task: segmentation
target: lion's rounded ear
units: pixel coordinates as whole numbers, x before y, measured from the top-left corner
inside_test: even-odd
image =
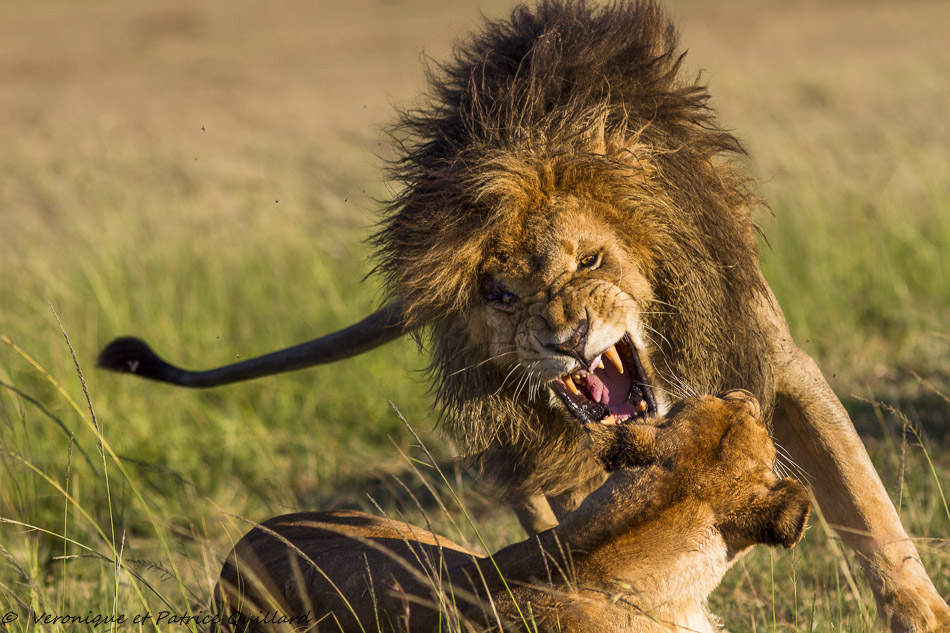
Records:
[[[810,510],[810,499],[804,487],[793,479],[785,477],[769,490],[766,509],[760,526],[761,530],[756,540],[765,544],[790,548],[798,542],[804,533]]]

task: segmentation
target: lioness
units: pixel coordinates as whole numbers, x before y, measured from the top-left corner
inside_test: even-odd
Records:
[[[743,153],[739,142],[717,122],[705,85],[677,78],[682,60],[672,25],[652,1],[614,2],[601,7],[582,0],[541,0],[536,7],[517,7],[507,20],[493,22],[456,48],[453,60],[433,72],[429,103],[403,114],[396,132],[400,156],[391,175],[402,184],[376,235],[378,271],[386,280],[390,301],[360,324],[288,350],[206,372],[189,372],[165,363],[138,339],[120,339],[104,349],[101,366],[187,386],[212,386],[344,358],[414,330],[432,350],[431,379],[447,425],[506,492],[528,532],[541,532],[575,509],[605,478],[576,421],[638,420],[664,414],[678,396],[741,387],[752,390],[768,414],[777,440],[803,471],[825,516],[855,550],[877,601],[878,612],[894,631],[927,631],[950,627],[950,609],[933,587],[847,415],[814,362],[794,344],[781,311],[758,268],[756,230],[749,212],[761,202],[732,158]]]
[[[704,602],[732,564],[755,543],[791,547],[802,535],[809,510],[808,494],[795,479],[779,479],[773,472],[776,453],[754,396],[737,390],[715,397],[692,398],[675,404],[666,418],[651,424],[587,424],[594,455],[613,475],[555,527],[483,558],[420,527],[355,512],[317,512],[293,514],[271,519],[242,538],[224,566],[216,593],[222,614],[243,613],[247,620],[231,619],[237,628],[270,629],[257,621],[293,618],[300,629],[322,620],[321,630],[368,630],[429,631],[451,629],[450,621],[484,626],[585,633],[616,631],[715,631]]]

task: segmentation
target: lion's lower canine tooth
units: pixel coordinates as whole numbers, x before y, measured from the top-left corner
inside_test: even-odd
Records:
[[[616,423],[616,417],[612,414],[611,414],[600,420],[601,423],[612,424]]]
[[[623,366],[620,358],[615,346],[612,345],[606,349],[604,353],[611,362],[619,372],[619,373],[623,374],[624,372]]]
[[[575,395],[579,395],[579,392],[570,375],[565,375],[562,379],[565,384],[571,392]]]
[[[639,412],[642,412],[646,411],[647,407],[647,403],[645,400],[641,400],[636,406],[636,407]]]

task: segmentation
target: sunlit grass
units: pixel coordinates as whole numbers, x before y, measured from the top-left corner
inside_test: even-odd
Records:
[[[392,401],[440,460],[454,452],[439,436],[424,379],[425,360],[411,341],[401,341],[351,361],[209,391],[188,391],[96,371],[95,354],[113,335],[142,335],[168,360],[198,369],[290,345],[354,321],[373,310],[379,297],[365,243],[378,203],[390,193],[380,174],[378,126],[392,117],[391,101],[409,100],[420,90],[419,49],[444,55],[452,35],[474,22],[474,10],[367,4],[332,9],[302,2],[283,12],[257,5],[192,7],[184,2],[161,10],[101,0],[89,5],[12,3],[0,24],[0,55],[23,73],[4,86],[0,129],[0,333],[10,340],[0,345],[0,591],[0,611],[20,614],[12,630],[26,630],[28,613],[197,613],[206,606],[224,556],[251,522],[294,510],[354,507],[398,513],[478,549],[492,550],[523,536],[512,514],[462,469],[432,484],[445,497],[448,482],[474,520],[440,509],[402,455],[421,458],[416,440],[389,407]],[[763,247],[763,266],[800,344],[817,358],[864,433],[873,459],[941,594],[950,596],[950,520],[945,512],[950,463],[946,449],[950,383],[950,168],[942,10],[938,4],[916,7],[921,13],[844,3],[829,14],[738,4],[677,3],[692,66],[707,68],[716,103],[750,148],[753,168],[775,213],[758,217],[770,245]],[[867,631],[873,603],[852,560],[816,521],[792,553],[755,550],[714,595],[714,607],[732,631]],[[92,419],[64,332],[76,353],[106,450]],[[422,501],[419,508],[394,474]],[[908,27],[907,38],[882,37]]]
[[[34,613],[126,615],[167,612],[177,615],[208,613],[209,597],[224,555],[256,519],[238,519],[228,508],[239,507],[248,496],[275,494],[282,488],[275,483],[257,491],[241,470],[222,472],[212,459],[191,469],[204,471],[205,478],[246,477],[205,489],[174,472],[116,456],[112,438],[122,438],[121,426],[104,420],[98,431],[82,398],[60,389],[59,380],[31,362],[26,351],[14,350],[56,393],[46,407],[63,409],[55,420],[35,402],[7,387],[1,400],[6,443],[1,467],[7,484],[0,493],[5,564],[0,569],[0,607],[22,615]],[[789,554],[757,547],[727,578],[713,598],[713,607],[735,631],[780,630],[873,630],[874,604],[853,559],[818,515],[801,543]],[[339,503],[429,526],[470,547],[488,552],[522,536],[510,513],[496,507],[469,478],[426,466],[433,458],[419,445],[388,453],[378,481],[346,484],[345,473],[303,503],[284,495],[258,499],[247,516],[263,518],[301,508],[331,508]],[[880,468],[909,529],[918,537],[925,564],[940,587],[950,581],[950,519],[941,483],[950,473],[950,461],[944,452],[933,450],[905,415],[887,405],[877,405],[882,416],[893,418],[909,432],[888,434],[870,444],[871,455]],[[294,463],[246,464],[278,480],[292,481]],[[241,498],[227,497],[221,490],[240,490]],[[59,423],[73,430],[68,438]]]

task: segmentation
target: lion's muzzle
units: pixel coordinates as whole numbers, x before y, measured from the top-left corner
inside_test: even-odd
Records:
[[[578,369],[548,383],[571,413],[583,423],[598,422],[610,423],[624,422],[656,415],[657,405],[652,389],[636,348],[628,334],[596,356],[589,367]]]

